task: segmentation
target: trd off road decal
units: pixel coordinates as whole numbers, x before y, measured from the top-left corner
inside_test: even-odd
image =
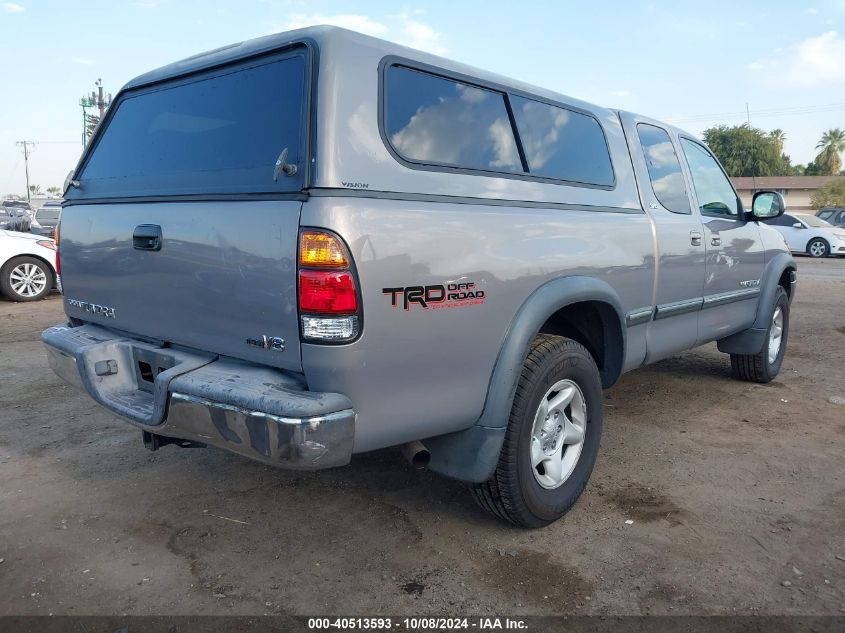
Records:
[[[433,285],[383,288],[382,293],[390,296],[392,308],[400,306],[405,310],[409,310],[412,303],[427,309],[452,308],[484,304],[486,296],[484,291],[476,289],[476,284],[472,282],[462,282]]]

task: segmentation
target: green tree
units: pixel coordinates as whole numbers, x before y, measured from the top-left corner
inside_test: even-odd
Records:
[[[827,131],[823,134],[820,141],[815,148],[821,150],[814,161],[824,175],[838,175],[842,167],[841,158],[840,154],[845,150],[845,131],[839,128],[835,128]]]
[[[51,196],[57,196],[61,194],[62,192],[61,188],[56,186],[51,186],[46,189],[47,194]]]
[[[845,207],[845,180],[838,180],[829,182],[818,189],[811,197],[811,206],[816,209],[827,207]]]
[[[704,140],[720,161],[730,176],[734,177],[745,176],[773,176],[790,175],[792,170],[789,157],[782,153],[782,145],[786,137],[782,130],[776,130],[768,134],[747,124],[730,127],[724,125],[714,126],[704,131],[703,136]]]
[[[769,132],[769,136],[776,145],[778,149],[778,153],[783,154],[783,149],[784,143],[787,138],[785,132],[781,129],[777,128]]]
[[[35,184],[29,186],[29,190],[30,194],[36,196],[41,194],[42,193],[40,185]]]

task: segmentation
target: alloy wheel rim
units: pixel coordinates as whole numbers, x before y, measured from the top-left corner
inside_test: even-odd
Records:
[[[44,270],[40,267],[31,263],[25,263],[17,265],[11,272],[9,279],[12,290],[17,294],[22,297],[30,298],[36,296],[43,291],[47,284],[47,276]]]
[[[825,251],[824,243],[817,241],[811,244],[810,251],[811,255],[818,257],[822,256]]]
[[[583,449],[587,426],[586,402],[580,388],[573,380],[566,379],[557,382],[549,389],[541,400],[536,412],[532,429],[530,450],[532,471],[538,484],[546,489],[555,489],[567,481],[576,467]]]
[[[781,347],[783,334],[783,322],[784,324],[783,311],[779,305],[775,310],[773,317],[769,335],[768,354],[768,361],[770,365],[774,363],[777,358]]]

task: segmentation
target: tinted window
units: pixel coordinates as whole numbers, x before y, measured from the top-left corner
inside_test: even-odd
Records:
[[[503,94],[479,88],[464,83],[393,65],[386,72],[386,99],[385,126],[390,143],[398,154],[410,161],[485,170],[521,172],[522,168]]]
[[[511,101],[515,119],[530,173],[539,176],[603,186],[613,186],[614,176],[608,149],[601,127],[596,119],[588,115],[521,97],[512,94]]]
[[[739,217],[739,202],[729,181],[716,160],[702,145],[682,138],[681,143],[691,172],[696,195],[701,212],[710,215],[717,215],[731,217]]]
[[[68,198],[108,196],[224,192],[281,191],[300,190],[302,181],[303,141],[306,132],[304,120],[305,60],[302,54],[272,61],[252,62],[154,89],[128,93],[114,106],[115,110],[80,174],[81,188],[68,191]],[[299,174],[293,177],[281,175],[275,183],[273,179],[275,162],[285,147],[289,150],[287,162],[300,165]]]
[[[779,216],[781,217],[763,219],[758,221],[771,226],[791,226],[795,221],[791,216],[785,215]]]
[[[799,219],[806,224],[811,227],[820,228],[829,228],[833,226],[827,221],[818,217],[804,214],[805,215],[801,215]]]
[[[58,220],[59,218],[61,209],[58,207],[50,207],[48,208],[42,208],[36,212],[36,218],[39,220]]]
[[[830,209],[832,210],[824,210],[819,212],[818,215],[821,219],[827,220],[833,215],[834,211],[834,210]]]
[[[677,213],[689,214],[691,211],[683,175],[678,157],[668,133],[663,129],[649,124],[638,124],[637,131],[644,154],[653,191],[658,200],[667,210]]]

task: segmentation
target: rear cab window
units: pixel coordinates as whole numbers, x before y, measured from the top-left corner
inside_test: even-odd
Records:
[[[292,50],[128,91],[118,97],[77,174],[81,187],[68,190],[67,199],[226,193],[270,193],[302,190],[307,136],[308,51],[304,46]],[[274,180],[275,163],[284,149],[288,150],[286,162],[299,166],[298,173],[290,177],[282,173]]]
[[[667,131],[651,124],[639,123],[636,128],[645,159],[652,188],[655,196],[662,206],[673,213],[684,214],[691,214],[689,200],[680,163],[673,144]]]
[[[60,207],[43,207],[36,212],[36,219],[41,220],[59,220],[61,210]]]
[[[448,170],[490,172],[507,177],[535,179],[611,189],[615,186],[615,177],[606,138],[599,122],[593,115],[494,87],[473,84],[459,79],[394,63],[384,68],[381,129],[386,145],[400,161],[410,167],[441,168]]]

